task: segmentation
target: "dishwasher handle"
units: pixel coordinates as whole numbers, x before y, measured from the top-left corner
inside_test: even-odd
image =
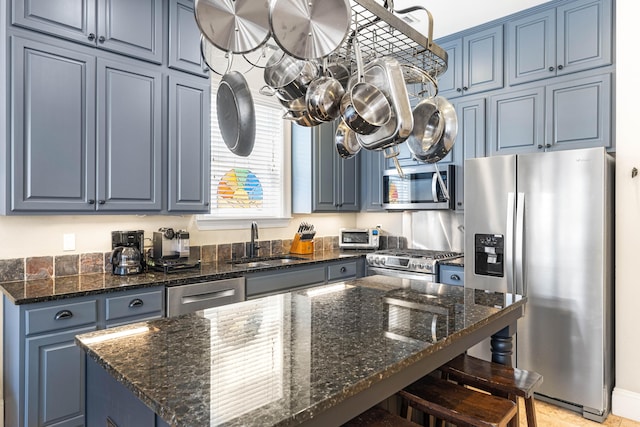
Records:
[[[226,279],[168,287],[166,292],[167,310],[167,316],[172,317],[197,311],[229,304],[244,301],[246,294],[244,277]]]

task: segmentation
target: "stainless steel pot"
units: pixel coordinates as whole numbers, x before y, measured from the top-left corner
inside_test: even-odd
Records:
[[[285,54],[280,50],[275,51],[267,62],[264,71],[264,79],[265,83],[276,91],[281,99],[286,100],[293,100],[305,96],[310,83],[319,76],[319,68],[315,63],[294,58]]]
[[[317,78],[309,84],[306,95],[306,106],[310,116],[317,120],[324,122],[332,121],[341,115],[340,107],[340,103],[345,91],[340,81],[332,77],[326,75]]]
[[[374,85],[365,81],[360,48],[355,36],[353,44],[356,56],[356,60],[358,72],[358,80],[343,96],[341,102],[341,111],[342,117],[347,126],[348,126],[357,133],[365,135],[371,134],[375,132],[390,120],[392,111],[389,101],[381,90]]]
[[[346,125],[342,119],[336,129],[335,140],[336,149],[341,158],[348,159],[353,157],[360,151],[361,147],[356,137],[356,133]]]
[[[416,159],[426,163],[434,163],[443,159],[449,152],[454,144],[458,129],[457,120],[457,115],[453,106],[447,99],[441,96],[437,96],[434,98],[428,98],[420,102],[413,111],[415,125],[412,134],[407,141],[408,147]]]

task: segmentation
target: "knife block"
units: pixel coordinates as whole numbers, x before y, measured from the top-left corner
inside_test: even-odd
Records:
[[[300,233],[296,233],[291,246],[290,253],[306,255],[314,253],[314,240],[301,240],[301,237]]]

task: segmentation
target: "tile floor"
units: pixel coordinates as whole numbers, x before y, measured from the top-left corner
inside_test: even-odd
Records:
[[[607,418],[602,424],[585,419],[575,412],[536,400],[537,425],[541,427],[595,427],[599,426],[610,427],[640,427],[640,422],[630,420],[611,414]],[[526,421],[526,415],[522,399],[520,399],[520,426],[527,426]]]

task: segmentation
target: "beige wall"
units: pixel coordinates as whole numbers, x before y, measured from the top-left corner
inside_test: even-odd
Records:
[[[616,141],[617,148],[616,163],[616,325],[616,384],[613,396],[613,413],[640,421],[640,370],[637,357],[640,353],[640,333],[638,332],[640,292],[640,260],[638,246],[640,239],[640,176],[631,178],[632,167],[640,168],[640,144],[638,140],[638,118],[640,94],[640,85],[638,85],[638,71],[640,67],[640,60],[637,54],[637,41],[640,34],[637,19],[637,9],[636,2],[629,0],[617,0],[616,33],[617,54],[616,61]]]

